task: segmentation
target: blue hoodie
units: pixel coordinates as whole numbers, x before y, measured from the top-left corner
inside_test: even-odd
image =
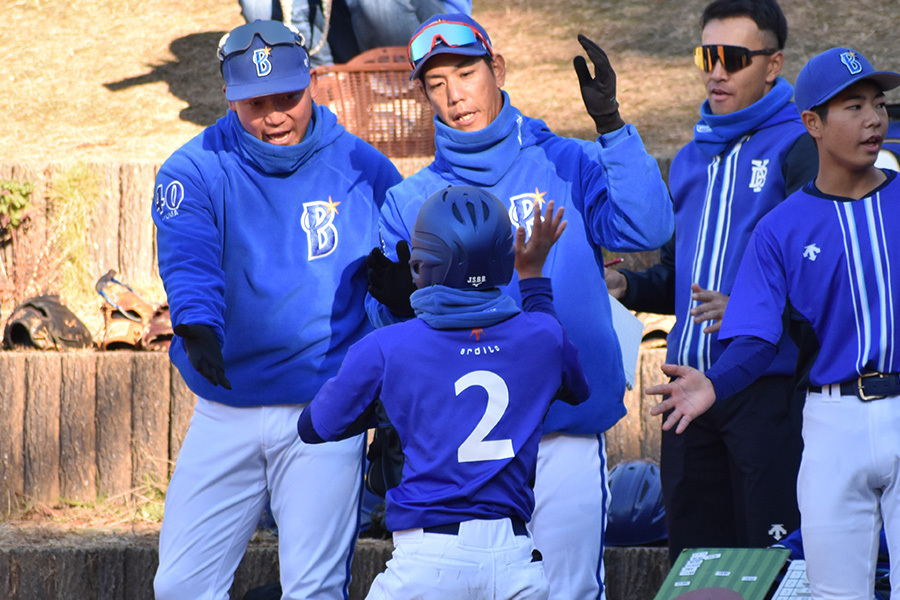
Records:
[[[785,79],[778,78],[772,90],[756,103],[742,110],[725,115],[711,115],[706,101],[701,110],[701,120],[696,124],[694,140],[677,152],[670,169],[669,181],[678,227],[675,245],[674,307],[676,322],[668,337],[667,362],[696,368],[705,372],[724,351],[716,333],[705,334],[701,331],[709,323],[694,323],[689,311],[699,303],[691,298],[690,287],[692,282],[730,296],[738,269],[753,230],[759,220],[788,196],[789,187],[801,185],[814,177],[817,165],[815,154],[790,176],[798,180],[792,184],[784,168],[788,156],[806,130],[791,99],[793,88]],[[764,374],[793,374],[798,350],[787,335],[779,346],[779,355]]]
[[[347,349],[371,330],[363,304],[367,286],[364,258],[378,242],[378,212],[388,188],[401,180],[398,171],[386,157],[339,125],[331,112],[314,104],[313,118],[301,144],[282,147],[262,142],[245,131],[232,111],[175,152],[161,167],[156,180],[153,218],[156,225],[159,267],[169,300],[173,324],[203,324],[213,327],[222,346],[226,374],[234,389],[211,386],[190,364],[180,337],[175,336],[169,353],[191,390],[203,398],[234,406],[258,406],[309,402],[324,382],[336,373]]]
[[[477,185],[491,192],[508,205],[513,226],[524,225],[529,236],[535,205],[551,200],[566,210],[567,229],[550,252],[543,271],[553,281],[555,309],[569,337],[579,352],[592,393],[588,401],[576,407],[555,402],[547,415],[543,431],[582,434],[601,433],[615,424],[626,413],[623,401],[625,384],[620,348],[612,325],[610,304],[602,267],[602,248],[624,252],[657,248],[668,240],[673,230],[672,207],[655,159],[647,154],[636,131],[630,125],[602,137],[595,143],[558,137],[541,121],[526,117],[510,104],[508,95],[503,91],[504,108],[489,126],[477,132],[463,132],[450,128],[435,117],[436,161],[390,190],[383,209],[382,232],[386,252],[392,253],[398,240],[408,240],[419,209],[429,195],[449,185]],[[370,317],[378,327],[397,321],[385,307],[370,297],[366,299]],[[504,290],[521,303],[516,277]]]

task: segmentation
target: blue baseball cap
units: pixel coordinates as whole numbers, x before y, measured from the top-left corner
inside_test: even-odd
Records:
[[[234,101],[280,93],[293,92],[307,88],[310,83],[309,57],[303,45],[304,40],[297,30],[277,21],[266,21],[258,20],[236,28],[221,39],[217,52],[225,81],[227,100]]]
[[[798,74],[794,91],[794,98],[797,109],[801,112],[823,104],[843,90],[856,82],[866,79],[874,81],[885,91],[900,87],[900,74],[875,70],[866,58],[860,53],[852,49],[837,47],[828,50],[810,59]]]
[[[448,13],[433,16],[421,24],[411,38],[408,47],[408,55],[413,69],[410,80],[418,78],[426,62],[432,57],[438,54],[448,53],[469,56],[493,56],[490,39],[483,27],[468,15],[461,13]]]

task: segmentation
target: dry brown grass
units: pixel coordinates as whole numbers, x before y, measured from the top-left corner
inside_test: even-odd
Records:
[[[0,105],[6,108],[0,124],[0,163],[112,162],[158,163],[227,110],[214,53],[221,34],[242,23],[237,0],[4,0],[0,32],[0,61],[3,65]],[[508,68],[506,88],[515,104],[527,114],[545,120],[554,131],[574,137],[593,138],[593,125],[583,108],[570,59],[581,50],[575,35],[582,31],[606,49],[616,70],[623,117],[636,124],[652,154],[667,158],[689,139],[703,92],[689,55],[699,36],[699,15],[707,0],[514,0],[502,3],[474,0],[474,13],[491,34],[496,49],[506,57]],[[896,0],[870,0],[852,5],[836,0],[783,0],[791,28],[785,75],[792,82],[805,59],[833,45],[851,45],[866,54],[878,68],[900,70]],[[129,505],[113,499],[93,505],[32,505],[24,515],[10,516],[6,524],[45,522],[57,527],[139,528],[158,500]],[[97,298],[85,299],[93,313]]]
[[[0,159],[6,162],[49,162],[79,160],[159,163],[226,109],[213,50],[221,33],[242,23],[237,0],[195,0],[189,3],[173,0],[7,0],[0,28],[0,59],[5,66],[0,105],[8,107],[0,126]],[[579,137],[593,137],[592,125],[582,106],[570,59],[581,50],[574,37],[580,31],[607,48],[618,76],[623,115],[638,126],[651,153],[669,157],[688,139],[702,94],[689,54],[698,37],[698,15],[707,0],[544,0],[516,0],[500,3],[474,0],[474,12],[490,32],[498,50],[506,56],[510,72],[506,88],[522,111],[545,120],[556,132]],[[900,70],[895,0],[872,0],[851,6],[836,0],[785,0],[783,4],[792,27],[785,75],[792,81],[805,59],[831,45],[848,44],[862,51],[879,67]]]

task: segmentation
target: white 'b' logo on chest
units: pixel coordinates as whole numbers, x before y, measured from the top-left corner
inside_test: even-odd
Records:
[[[752,172],[749,187],[755,192],[760,192],[766,183],[767,173],[767,166],[769,162],[769,159],[755,159],[751,161]]]

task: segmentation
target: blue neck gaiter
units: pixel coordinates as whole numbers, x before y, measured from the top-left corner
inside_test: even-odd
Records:
[[[522,145],[522,116],[518,109],[511,106],[507,92],[501,91],[503,99],[503,107],[495,119],[484,129],[472,132],[463,132],[448,126],[434,116],[436,149],[435,158],[437,165],[450,171],[461,180],[480,186],[491,186],[499,182],[513,164]]]
[[[337,121],[333,114],[313,103],[312,117],[303,140],[297,145],[282,146],[263,142],[247,132],[241,124],[236,113],[229,111],[228,116],[236,146],[236,151],[248,162],[263,172],[271,175],[286,174],[296,171],[319,147],[323,132],[334,124],[328,122],[329,115],[332,121]]]
[[[694,140],[698,148],[706,155],[711,157],[722,153],[736,139],[756,129],[780,111],[793,97],[793,86],[782,78],[778,76],[772,89],[758,101],[746,108],[724,115],[713,115],[710,109],[708,100],[703,103],[700,110],[701,118],[694,127]]]
[[[490,326],[505,320],[521,312],[512,297],[505,295],[497,288],[479,291],[471,290],[461,290],[439,285],[435,285],[416,290],[411,296],[411,304],[417,316],[435,329],[460,329]]]

